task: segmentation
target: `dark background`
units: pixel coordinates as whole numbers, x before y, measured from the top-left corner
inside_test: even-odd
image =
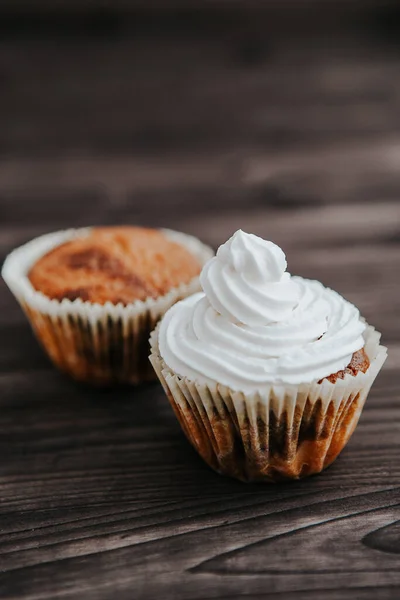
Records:
[[[187,444],[158,384],[132,389],[94,391],[74,384],[55,371],[37,345],[18,306],[4,284],[0,284],[0,593],[1,599],[127,599],[229,600],[269,598],[308,599],[397,599],[400,595],[400,416],[398,371],[400,359],[400,10],[398,2],[349,1],[289,2],[34,2],[4,1],[0,4],[0,259],[17,245],[41,233],[70,226],[123,223],[173,227],[193,234],[216,247],[239,227],[271,239],[285,248],[291,273],[318,278],[357,304],[365,317],[381,331],[390,356],[371,393],[356,433],[338,461],[324,475],[288,485],[246,485],[214,475]]]

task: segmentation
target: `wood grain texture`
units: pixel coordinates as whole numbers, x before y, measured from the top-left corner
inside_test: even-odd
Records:
[[[208,469],[186,442],[159,384],[99,391],[77,385],[55,371],[37,345],[20,309],[1,281],[0,285],[0,597],[5,600],[107,600],[117,596],[122,600],[258,600],[265,597],[289,600],[396,599],[400,596],[400,213],[400,164],[399,55],[395,48],[372,37],[339,37],[328,44],[319,37],[297,45],[276,35],[266,42],[259,37],[249,53],[241,33],[210,30],[209,34],[91,39],[0,41],[0,78],[3,83],[0,101],[0,260],[17,245],[40,233],[63,227],[105,223],[131,223],[179,228],[217,246],[239,227],[277,241],[285,249],[291,272],[319,279],[357,304],[368,320],[381,330],[390,355],[371,393],[356,432],[340,458],[323,475],[285,485],[247,485],[218,476]]]

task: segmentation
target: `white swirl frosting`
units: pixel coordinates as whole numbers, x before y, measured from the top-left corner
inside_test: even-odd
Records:
[[[223,316],[231,321],[251,326],[257,326],[287,320],[300,300],[300,291],[298,286],[285,271],[287,265],[285,255],[279,247],[252,234],[247,234],[240,230],[219,248],[216,257],[206,263],[200,277],[202,287],[212,307]]]
[[[286,272],[286,257],[279,247],[256,236],[239,231],[218,250],[217,255],[206,264],[201,275],[201,283],[204,291],[180,302],[170,309],[163,319],[160,327],[159,340],[160,353],[166,364],[180,376],[209,383],[217,382],[236,390],[247,392],[258,390],[268,383],[299,384],[321,379],[347,367],[353,353],[364,346],[363,333],[365,326],[357,309],[338,294],[318,282],[292,276]]]

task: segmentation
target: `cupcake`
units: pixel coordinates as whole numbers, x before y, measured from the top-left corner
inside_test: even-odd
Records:
[[[133,227],[104,227],[62,231],[42,236],[13,251],[7,258],[2,269],[3,277],[26,313],[36,335],[53,362],[62,370],[78,380],[97,384],[124,383],[138,383],[153,378],[154,374],[148,363],[148,338],[157,321],[176,301],[194,293],[200,289],[198,276],[202,266],[214,253],[210,249],[191,236],[168,230],[156,230]]]
[[[238,230],[203,268],[200,278],[203,291],[181,301],[168,311],[151,337],[151,361],[185,434],[201,456],[216,471],[246,481],[275,481],[301,478],[321,471],[332,463],[346,444],[355,428],[370,388],[386,357],[386,348],[379,345],[380,335],[360,317],[359,311],[337,293],[317,282],[288,274],[285,255],[279,247],[254,235]]]

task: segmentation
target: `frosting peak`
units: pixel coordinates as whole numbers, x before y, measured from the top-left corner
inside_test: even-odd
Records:
[[[272,242],[264,240],[256,235],[246,233],[239,229],[228,241],[219,247],[217,254],[212,260],[219,260],[230,266],[237,272],[247,274],[248,278],[260,284],[267,281],[272,282],[276,282],[280,281],[287,267],[286,257],[281,248]]]
[[[345,368],[350,362],[352,354],[364,346],[363,332],[365,327],[357,309],[335,292],[318,282],[291,276],[286,270],[286,258],[281,249],[274,244],[240,230],[218,249],[217,255],[204,266],[200,279],[204,291],[178,303],[167,312],[161,323],[159,335],[160,354],[168,366],[179,375],[212,384],[219,383],[244,392],[258,390],[270,383],[298,384],[318,381]]]
[[[299,287],[286,271],[287,264],[285,255],[281,249],[273,243],[239,230],[224,244],[219,249],[216,256],[206,264],[201,274],[200,279],[204,291],[214,309],[226,318],[245,325],[257,326],[286,320],[298,303],[300,295]]]

